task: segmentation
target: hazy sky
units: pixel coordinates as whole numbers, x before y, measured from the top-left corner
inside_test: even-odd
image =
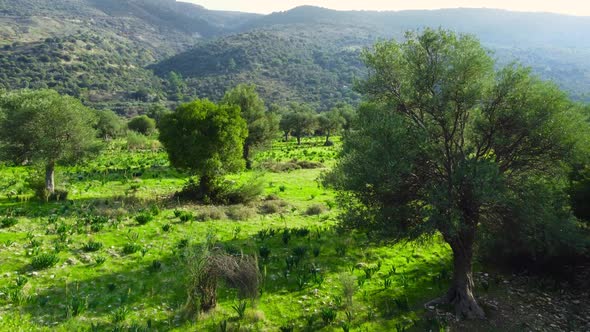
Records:
[[[584,0],[410,0],[364,0],[360,1],[340,0],[181,0],[183,1],[196,3],[204,6],[209,9],[229,10],[262,13],[267,13],[287,10],[300,5],[312,5],[341,10],[396,10],[454,8],[461,7],[474,8],[496,8],[523,11],[535,11],[552,12],[584,16],[590,16],[590,0]]]

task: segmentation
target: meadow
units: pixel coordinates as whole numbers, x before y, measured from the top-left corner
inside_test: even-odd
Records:
[[[382,244],[359,232],[341,233],[336,226],[339,213],[335,191],[322,186],[319,177],[333,166],[340,144],[324,147],[322,138],[311,138],[298,147],[294,142],[275,141],[270,148],[256,155],[254,170],[226,177],[228,181],[239,183],[258,182],[265,191],[255,202],[243,205],[216,206],[187,203],[173,198],[190,177],[170,167],[166,155],[155,142],[150,149],[129,150],[124,140],[112,141],[99,157],[82,166],[59,168],[57,184],[68,188],[67,201],[53,203],[37,201],[27,188],[26,181],[35,170],[28,167],[1,167],[0,173],[0,331],[367,331],[444,330],[446,322],[425,316],[423,304],[446,290],[451,272],[450,249],[438,238],[426,238],[417,243]],[[220,283],[217,308],[210,313],[186,317],[188,272],[185,263],[187,249],[211,241],[231,255],[255,255],[260,270],[261,282],[258,299],[239,299],[235,290]]]

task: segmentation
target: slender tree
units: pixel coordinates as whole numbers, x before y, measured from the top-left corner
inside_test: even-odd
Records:
[[[333,144],[330,140],[331,135],[337,132],[342,129],[346,122],[345,118],[341,115],[337,108],[323,113],[318,116],[318,127],[326,138],[324,145],[328,146],[329,145]]]
[[[244,141],[248,135],[247,124],[241,116],[239,107],[227,105],[217,105],[207,100],[196,100],[192,102],[180,105],[175,112],[164,115],[160,124],[160,139],[168,154],[171,164],[175,167],[193,172],[200,177],[199,181],[200,191],[203,195],[208,195],[213,192],[216,179],[225,173],[238,171],[244,168],[245,163],[242,157]]]
[[[6,94],[0,97],[0,111],[3,115],[0,122],[0,143],[3,158],[18,163],[41,163],[45,165],[46,174],[45,187],[49,194],[55,193],[55,168],[57,164],[75,163],[80,161],[86,156],[97,151],[100,146],[97,140],[97,133],[94,128],[97,122],[95,112],[85,107],[78,99],[67,96],[60,96],[57,92],[50,90],[29,91],[25,90]]]
[[[251,152],[253,148],[259,147],[268,143],[274,138],[278,131],[279,121],[279,117],[273,113],[267,112],[263,101],[259,96],[255,89],[254,85],[241,84],[226,93],[222,101],[225,104],[239,106],[241,111],[241,115],[247,123],[248,127],[248,136],[244,142],[243,153],[243,157],[246,162],[246,166],[249,170],[252,166],[251,157]]]
[[[518,189],[533,179],[549,178],[563,174],[563,163],[581,142],[578,133],[588,131],[581,123],[579,114],[561,91],[553,85],[539,80],[530,74],[530,70],[513,65],[495,72],[493,61],[474,37],[441,30],[427,30],[420,34],[408,33],[405,42],[382,42],[362,55],[370,75],[357,86],[368,102],[360,108],[355,130],[346,136],[341,159],[334,178],[341,189],[346,212],[342,217],[342,227],[363,229],[393,240],[439,234],[450,246],[453,256],[453,279],[446,295],[428,304],[450,303],[454,305],[458,315],[468,318],[484,318],[484,312],[475,299],[472,272],[473,251],[479,229],[482,224],[501,224],[510,201],[523,193]]]

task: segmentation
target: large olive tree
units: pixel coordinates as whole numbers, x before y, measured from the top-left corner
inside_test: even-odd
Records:
[[[1,158],[22,164],[39,163],[44,164],[46,172],[45,181],[46,191],[50,194],[55,193],[55,168],[58,163],[75,163],[99,148],[95,127],[97,120],[95,113],[73,97],[63,96],[52,90],[44,90],[34,91],[24,90],[5,94],[0,97],[0,138]]]
[[[360,109],[355,129],[346,136],[342,154],[336,173],[347,213],[342,218],[342,226],[366,230],[393,240],[439,234],[450,246],[453,256],[453,278],[446,295],[428,304],[450,303],[454,305],[458,315],[468,318],[483,318],[485,314],[474,298],[474,283],[472,275],[472,261],[479,227],[483,224],[499,223],[507,212],[508,200],[521,196],[520,187],[532,179],[549,178],[563,174],[562,161],[570,156],[579,142],[578,115],[564,93],[550,83],[543,82],[531,75],[529,70],[515,65],[496,71],[492,60],[486,51],[474,37],[441,30],[426,30],[421,33],[408,33],[404,42],[380,42],[362,55],[368,69],[368,77],[357,86],[367,101]]]

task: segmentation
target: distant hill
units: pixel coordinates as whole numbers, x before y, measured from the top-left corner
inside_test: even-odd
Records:
[[[188,84],[197,95],[216,99],[228,88],[240,82],[255,82],[265,98],[277,103],[286,100],[306,100],[324,108],[343,101],[357,100],[357,96],[351,91],[352,77],[362,77],[364,70],[358,59],[359,50],[370,46],[378,39],[402,38],[405,31],[431,27],[442,27],[477,35],[501,65],[517,61],[533,68],[541,77],[555,81],[576,99],[590,101],[590,37],[586,33],[590,28],[590,18],[550,14],[522,13],[499,10],[477,9],[459,9],[388,12],[338,11],[304,5],[292,10],[255,18],[234,29],[234,35],[198,44],[191,50],[152,66],[157,74],[164,75],[170,71],[179,72],[188,79]],[[231,58],[236,63],[230,67],[228,63]]]
[[[554,80],[575,99],[590,101],[590,18],[538,13],[525,13],[485,9],[464,9],[404,11],[396,12],[339,11],[307,6],[267,15],[208,10],[198,5],[166,0],[0,0],[0,89],[52,87],[62,92],[78,96],[92,106],[114,108],[122,112],[130,108],[139,109],[155,100],[201,97],[219,99],[225,90],[241,82],[256,83],[267,102],[287,103],[291,101],[306,101],[324,109],[343,102],[356,103],[359,97],[351,89],[354,78],[364,76],[364,68],[358,57],[361,50],[372,45],[376,40],[403,37],[404,31],[430,27],[442,27],[475,34],[502,64],[517,60],[531,67],[543,78]],[[185,79],[179,96],[169,79],[171,72],[179,73]]]

